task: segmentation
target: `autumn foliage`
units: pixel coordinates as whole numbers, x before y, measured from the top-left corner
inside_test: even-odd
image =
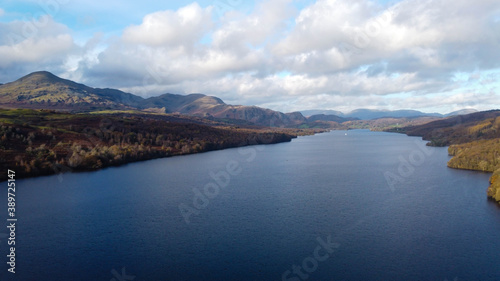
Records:
[[[207,125],[192,123],[197,120],[185,120],[168,116],[121,114],[73,114],[42,110],[17,109],[19,110],[0,110],[0,165],[4,171],[15,169],[18,176],[23,177],[82,170],[95,170],[103,167],[117,165],[135,161],[215,150],[246,145],[274,143],[289,141],[299,132],[288,129],[239,128]],[[5,175],[0,179],[5,180]]]

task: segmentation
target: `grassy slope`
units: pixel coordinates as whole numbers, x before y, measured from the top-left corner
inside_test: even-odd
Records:
[[[432,146],[446,146],[454,144],[465,143],[485,139],[500,138],[500,132],[499,128],[500,124],[500,110],[493,110],[491,111],[479,112],[471,114],[443,119],[416,126],[409,126],[402,129],[401,131],[411,136],[422,136],[424,140],[428,140]]]
[[[382,118],[371,120],[359,120],[347,121],[342,124],[352,129],[369,129],[373,131],[385,131],[400,132],[401,128],[410,126],[414,126],[424,124],[440,118],[436,117],[425,117],[403,118]]]
[[[126,109],[131,108],[141,102],[143,99],[139,97],[113,89],[103,89],[93,88],[68,80],[60,78],[48,72],[41,71],[32,73],[13,82],[5,84],[0,86],[0,104],[5,108],[25,108],[44,109],[44,108],[69,110],[76,111],[87,111],[97,109]]]

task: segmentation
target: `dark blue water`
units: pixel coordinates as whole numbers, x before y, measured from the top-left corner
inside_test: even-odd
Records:
[[[290,143],[242,148],[142,162],[96,172],[69,174],[17,181],[16,275],[8,273],[5,262],[8,251],[5,236],[0,236],[1,269],[0,280],[117,280],[294,280],[500,280],[500,208],[485,197],[489,174],[449,169],[446,165],[448,157],[446,148],[425,148],[419,139],[396,134],[360,131],[330,133],[298,138]],[[2,192],[0,202],[6,202],[6,192]],[[183,218],[179,206],[186,212]]]

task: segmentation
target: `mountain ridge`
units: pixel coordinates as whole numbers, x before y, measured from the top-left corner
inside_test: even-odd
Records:
[[[195,116],[243,120],[251,122],[257,125],[268,126],[293,126],[308,121],[299,113],[284,113],[255,106],[231,105],[226,104],[219,98],[202,94],[177,95],[168,93],[155,97],[145,98],[115,89],[105,88],[94,88],[69,80],[61,78],[47,71],[39,71],[31,73],[12,82],[0,86],[0,106],[10,108],[47,109],[63,110],[75,112],[83,112],[105,110],[136,110],[166,113],[176,113]]]
[[[15,81],[0,85],[0,104],[7,107],[41,109],[48,108],[53,109],[77,111],[86,111],[100,109],[131,109],[136,104],[142,100],[140,97],[114,89],[106,89],[94,88],[69,80],[61,78],[47,71],[38,71],[27,75]]]
[[[414,110],[384,110],[358,109],[345,114],[339,111],[329,110],[307,110],[300,112],[285,113],[255,106],[233,105],[227,104],[218,97],[197,93],[182,95],[167,93],[157,96],[145,98],[116,89],[106,88],[95,88],[73,81],[59,77],[47,71],[36,71],[9,83],[0,84],[0,107],[8,108],[51,109],[75,112],[82,112],[112,110],[135,110],[159,113],[173,113],[208,118],[240,120],[262,126],[280,126],[295,127],[303,125],[310,126],[321,126],[332,122],[339,123],[360,119],[365,120],[375,120],[381,118],[402,118],[427,116],[442,117],[465,114],[477,111],[473,109],[464,109],[444,115],[437,113],[426,113]]]
[[[400,128],[397,132],[404,133],[410,136],[420,136],[425,140],[429,141],[429,145],[434,146],[448,146],[448,145],[465,143],[478,140],[500,138],[500,130],[496,127],[500,122],[500,110],[489,110],[463,115],[457,115],[415,126],[409,126],[404,128]],[[481,124],[481,122],[485,122],[486,120],[488,124]],[[493,127],[488,122],[495,123]]]
[[[348,112],[350,113],[344,113],[340,111],[332,110],[307,110],[299,111],[305,116],[310,117],[316,115],[324,115],[328,116],[331,115],[346,118],[356,118],[362,120],[372,120],[382,118],[399,118],[422,117],[448,117],[458,115],[464,115],[472,113],[478,112],[476,109],[468,108],[455,111],[446,114],[434,113],[429,113],[416,110],[405,109],[397,110],[385,110],[367,109],[361,108]]]

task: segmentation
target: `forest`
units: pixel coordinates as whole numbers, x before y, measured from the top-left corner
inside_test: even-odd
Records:
[[[194,153],[255,144],[266,144],[290,141],[298,135],[315,133],[311,130],[230,126],[215,122],[211,124],[202,124],[207,121],[193,119],[185,119],[171,115],[138,114],[130,113],[98,114],[75,114],[45,110],[15,109],[0,109],[0,165],[4,172],[8,169],[15,170],[17,177],[27,177],[76,171],[95,170],[109,166],[113,166],[136,161]],[[2,174],[1,180],[6,180],[6,175]]]
[[[492,110],[463,115],[461,115],[416,125],[407,126],[403,128],[388,129],[387,131],[405,133],[410,136],[420,136],[425,140],[429,141],[428,145],[433,146],[448,146],[454,144],[465,143],[485,139],[500,138],[500,110]]]
[[[451,145],[448,149],[449,154],[454,157],[448,162],[448,166],[452,168],[474,170],[486,172],[494,172],[490,180],[490,186],[487,192],[488,197],[492,198],[499,202],[500,202],[500,181],[499,177],[500,173],[500,138],[495,138],[497,139],[482,140],[461,144]]]

